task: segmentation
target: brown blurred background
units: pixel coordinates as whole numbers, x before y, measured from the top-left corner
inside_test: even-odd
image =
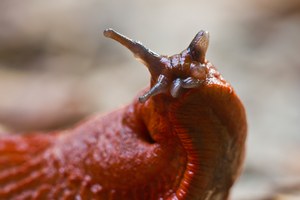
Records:
[[[118,44],[103,37],[101,32],[106,28],[111,27],[134,39],[142,41],[145,45],[158,53],[170,55],[181,52],[187,46],[195,34],[201,29],[210,30],[211,40],[207,58],[216,65],[225,78],[233,85],[246,106],[249,124],[248,151],[244,174],[235,187],[232,196],[234,200],[269,199],[299,199],[300,195],[300,44],[300,0],[264,0],[244,1],[232,0],[220,2],[216,0],[208,1],[193,0],[189,1],[154,0],[148,1],[129,0],[127,1],[81,0],[48,1],[30,0],[26,1],[10,0],[1,0],[0,5],[0,129],[14,131],[48,130],[66,127],[91,114],[99,112],[107,112],[131,101],[140,89],[149,83],[149,75],[145,67],[134,59],[130,52]]]

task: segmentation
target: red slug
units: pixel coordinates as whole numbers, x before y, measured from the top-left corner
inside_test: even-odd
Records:
[[[209,41],[209,34],[205,31],[200,31],[185,50],[171,57],[159,55],[146,48],[140,43],[132,40],[110,29],[106,29],[104,35],[117,41],[132,51],[134,55],[146,65],[151,75],[150,89],[145,90],[139,98],[123,108],[110,113],[104,116],[96,116],[91,118],[71,129],[55,132],[48,134],[36,133],[23,135],[5,134],[0,135],[0,200],[17,199],[122,199],[167,199],[180,200],[184,199],[219,200],[228,199],[230,190],[240,172],[244,156],[247,124],[244,107],[229,83],[225,81],[213,65],[206,60],[205,56]]]

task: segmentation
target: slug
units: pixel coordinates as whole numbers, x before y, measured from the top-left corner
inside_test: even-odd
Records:
[[[208,200],[221,200],[229,198],[230,189],[239,175],[244,157],[247,127],[245,111],[243,105],[230,84],[224,80],[218,71],[205,57],[209,42],[209,33],[205,31],[198,32],[188,47],[180,53],[169,57],[159,55],[143,46],[140,42],[134,41],[109,28],[103,32],[106,37],[113,39],[126,47],[133,53],[135,57],[146,65],[151,75],[150,87],[142,91],[139,98],[135,99],[132,103],[120,109],[103,116],[95,116],[68,130],[56,131],[47,134],[35,133],[23,135],[5,134],[0,136],[0,199],[117,199],[133,200],[137,199],[156,200],[160,199],[177,200],[191,199]]]

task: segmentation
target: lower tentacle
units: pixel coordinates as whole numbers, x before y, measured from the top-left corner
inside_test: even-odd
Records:
[[[187,78],[182,81],[182,87],[184,88],[188,88],[186,89],[191,88],[195,88],[200,86],[203,82],[203,80],[201,80],[197,79],[190,77]]]
[[[147,92],[143,95],[144,96],[139,97],[139,101],[142,103],[146,102],[149,98],[158,94],[165,92],[167,88],[167,79],[164,75],[160,75],[158,78],[157,83]]]
[[[182,81],[179,77],[178,79],[174,80],[171,86],[170,92],[173,97],[176,98],[179,96],[181,87],[182,87]]]

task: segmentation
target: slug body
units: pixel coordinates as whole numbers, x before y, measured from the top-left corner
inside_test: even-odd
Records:
[[[105,36],[114,39],[131,50],[138,59],[144,62],[151,74],[151,88],[143,92],[139,99],[121,109],[104,116],[96,116],[80,124],[73,129],[49,134],[36,133],[23,136],[3,134],[0,138],[0,199],[180,199],[227,199],[232,185],[239,174],[244,156],[246,133],[246,120],[244,107],[230,85],[225,81],[212,64],[205,59],[209,36],[207,32],[201,31],[197,34],[187,49],[181,53],[170,57],[157,55],[140,44],[125,37],[108,28],[104,33]]]

